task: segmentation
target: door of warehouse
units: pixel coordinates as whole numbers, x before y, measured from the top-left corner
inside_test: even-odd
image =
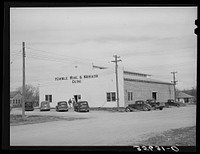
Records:
[[[152,99],[158,100],[157,99],[157,92],[152,92]]]
[[[74,98],[77,103],[80,99],[81,101],[81,95],[74,95]]]

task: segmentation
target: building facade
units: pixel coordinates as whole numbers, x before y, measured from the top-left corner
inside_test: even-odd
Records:
[[[107,68],[94,66],[90,67],[77,66],[69,69],[65,72],[55,72],[49,76],[50,83],[45,85],[42,82],[40,85],[40,101],[49,101],[51,106],[51,107],[55,107],[59,101],[67,101],[72,98],[75,98],[76,101],[84,100],[88,101],[90,107],[117,107],[116,92],[116,79],[115,70],[112,68]],[[133,103],[137,100],[144,100],[154,98],[159,101],[168,101],[166,100],[174,98],[174,93],[172,84],[151,79],[150,75],[139,73],[124,71],[124,69],[118,69],[118,76],[119,98],[119,107],[126,107],[128,104]]]
[[[192,96],[183,92],[177,92],[177,96],[176,97],[177,101],[179,101],[183,103],[193,103],[194,101],[194,96]]]
[[[10,105],[11,103],[13,107],[21,107],[22,105],[22,96],[19,92],[15,91],[11,91],[10,94]]]

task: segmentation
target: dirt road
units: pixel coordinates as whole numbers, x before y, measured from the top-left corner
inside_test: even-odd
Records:
[[[166,108],[161,111],[159,110],[153,111],[129,112],[131,113],[123,112],[115,112],[95,111],[91,111],[88,113],[78,113],[73,111],[65,112],[55,112],[54,110],[49,112],[40,112],[37,110],[30,112],[26,112],[26,115],[52,115],[68,117],[84,117],[88,119],[82,119],[71,121],[56,121],[36,124],[32,124],[16,126],[10,126],[10,146],[35,146],[33,145],[41,146],[92,146],[123,145],[134,145],[138,141],[149,137],[155,133],[177,128],[183,127],[192,126],[196,125],[196,106],[190,105],[186,107],[175,108],[177,107],[170,108]],[[22,112],[18,110],[13,110],[11,114],[19,114]]]

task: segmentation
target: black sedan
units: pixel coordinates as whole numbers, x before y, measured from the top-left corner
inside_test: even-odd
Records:
[[[154,99],[147,99],[146,102],[147,104],[151,105],[152,109],[155,110],[157,109],[162,110],[165,106],[165,104],[160,102],[158,102]]]
[[[33,111],[34,109],[34,105],[33,107],[34,102],[32,101],[26,101],[25,104],[25,111]]]
[[[172,99],[168,99],[168,100],[165,104],[166,107],[173,106],[180,107],[180,103],[178,102],[176,102]]]
[[[56,111],[68,111],[68,105],[66,101],[61,101],[59,102],[58,102],[56,107]]]
[[[139,100],[134,103],[136,104],[129,104],[125,109],[126,112],[129,112],[137,110],[146,111],[150,111],[151,110],[151,106],[143,101],[144,100]]]
[[[87,101],[80,101],[74,104],[74,111],[81,112],[82,111],[89,112],[89,105]]]

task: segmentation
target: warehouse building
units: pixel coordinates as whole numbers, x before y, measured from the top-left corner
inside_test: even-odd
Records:
[[[96,66],[92,65],[87,67],[83,66],[78,66],[67,68],[66,67],[66,71],[60,71],[52,73],[49,76],[47,80],[50,81],[48,84],[40,83],[40,103],[45,100],[50,102],[51,107],[55,107],[59,101],[67,101],[71,98],[75,98],[76,101],[84,100],[88,101],[90,107],[117,107],[116,92],[116,77],[114,68],[109,68]],[[137,100],[144,100],[153,98],[159,101],[164,102],[168,99],[174,99],[174,93],[173,84],[152,79],[150,75],[136,72],[128,71],[122,68],[118,68],[118,73],[119,100],[119,107],[125,107],[129,104],[133,103]]]

